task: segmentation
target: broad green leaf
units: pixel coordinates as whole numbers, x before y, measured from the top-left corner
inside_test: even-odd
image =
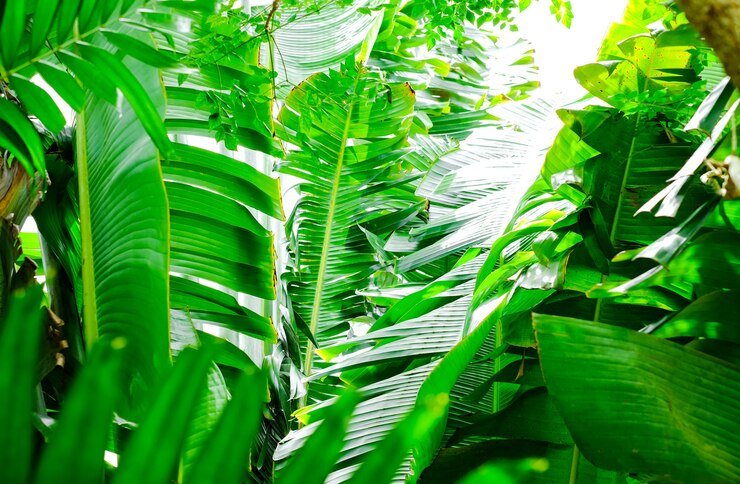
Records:
[[[740,442],[736,428],[736,403],[740,395],[740,369],[729,363],[653,336],[594,322],[536,314],[534,321],[543,372],[548,390],[581,452],[598,467],[620,471],[658,475],[684,481],[733,481],[740,478]]]
[[[76,164],[78,177],[84,295],[82,301],[86,341],[89,345],[98,338],[110,341],[120,337],[126,340],[127,365],[135,375],[139,374],[148,385],[154,384],[161,372],[169,366],[168,283],[169,246],[167,202],[156,149],[138,121],[135,109],[125,101],[120,109],[89,93],[84,109],[77,117],[76,142]],[[164,107],[163,90],[156,70],[135,61],[120,65],[131,77],[135,71],[137,84],[147,86],[146,100],[155,99],[159,107],[160,122]],[[90,52],[103,52],[97,47],[89,47]],[[111,54],[102,54],[100,58],[106,58]]]
[[[649,244],[673,228],[676,224],[671,218],[657,218],[644,214],[636,214],[637,209],[655,193],[655,184],[673,175],[690,155],[693,149],[691,144],[671,139],[660,126],[638,113],[627,116],[617,113],[601,123],[584,141],[600,153],[584,163],[583,191],[591,197],[590,203],[595,207],[589,214],[595,219],[596,240],[608,259],[614,254],[612,247],[619,249],[635,244]],[[691,214],[695,209],[687,205],[679,214],[680,219]],[[577,119],[588,116],[588,112],[575,112],[573,116]],[[707,197],[700,193],[695,197],[702,202]]]
[[[218,153],[188,145],[176,143],[172,154],[161,162],[166,180],[196,185],[224,195],[278,219],[284,219],[280,199],[280,187],[279,180],[265,175],[246,163]]]
[[[275,296],[273,264],[272,237],[257,221],[246,206],[222,195],[195,186],[178,183],[167,183],[166,188],[170,203],[171,217],[172,251],[171,270],[178,273],[203,278],[235,290],[272,300]],[[245,246],[253,247],[253,251],[246,251]]]
[[[626,7],[623,18],[620,22],[613,23],[610,28],[605,38],[599,51],[599,60],[608,60],[622,55],[619,45],[622,41],[640,34],[646,34],[650,32],[650,26],[661,19],[666,13],[665,7],[659,2],[652,0],[629,0]]]
[[[276,337],[270,319],[255,312],[243,307],[231,296],[218,290],[187,279],[172,276],[170,302],[172,310],[184,313],[195,322],[215,324],[223,327],[255,336],[268,336],[270,340]]]
[[[211,324],[271,342],[277,341],[277,333],[270,318],[243,307],[229,294],[222,291],[245,293],[266,299],[275,299],[275,284],[273,236],[258,220],[255,210],[282,219],[279,182],[237,158],[244,155],[235,151],[221,153],[175,142],[172,152],[161,160],[170,208],[171,260],[170,269],[173,274],[170,298],[173,317],[188,319],[197,324]],[[234,146],[230,146],[231,137],[226,139],[227,150],[236,148],[236,143],[271,154],[283,153],[274,137],[270,80],[265,69],[241,60],[235,64],[226,56],[200,68],[186,78],[179,78],[177,69],[164,71],[167,101],[166,126],[171,136],[196,135],[219,141],[231,122],[236,123]],[[197,43],[198,35],[212,35],[211,25],[205,22],[195,27],[191,35],[181,33],[176,25],[172,25],[173,44],[169,45],[179,51],[190,50],[189,40]],[[213,9],[213,1],[205,1],[197,4],[167,3],[168,8],[184,9],[188,23],[194,9],[208,15]],[[213,121],[213,110],[219,110],[219,121]],[[203,284],[186,279],[200,278]],[[234,353],[225,356],[233,361]],[[234,346],[224,340],[225,347]],[[224,288],[214,289],[214,283]]]
[[[626,39],[619,44],[620,55],[617,60],[606,61],[596,64],[590,64],[576,68],[574,75],[579,83],[592,94],[618,108],[625,110],[639,108],[639,101],[630,97],[649,90],[665,89],[670,93],[678,93],[699,79],[691,64],[693,52],[697,47],[698,41],[696,32],[687,25],[676,29],[662,32],[654,36],[646,34],[639,35]]]
[[[178,466],[181,449],[185,440],[192,416],[205,389],[207,372],[211,366],[210,352],[204,349],[195,350],[188,348],[181,352],[175,364],[156,397],[146,417],[131,438],[121,456],[120,467],[113,482],[118,483],[165,482],[175,478],[175,472]]]
[[[198,403],[190,418],[186,436],[182,451],[181,472],[187,472],[202,449],[211,431],[216,424],[230,396],[223,375],[218,367],[212,363],[208,372],[206,389],[201,395]],[[170,326],[171,348],[175,363],[183,349],[201,347],[199,337],[192,320],[185,315],[176,311],[171,311],[170,318]],[[211,346],[205,349],[212,355]]]
[[[724,231],[706,233],[698,237],[682,252],[672,260],[665,270],[658,271],[657,275],[647,280],[648,284],[689,283],[707,292],[717,289],[740,289],[740,255],[734,249],[740,241],[740,235],[734,232]]]
[[[202,331],[198,331],[198,338],[202,345],[209,347],[213,355],[214,362],[219,365],[231,367],[249,373],[251,369],[256,368],[256,365],[244,351],[232,343],[225,339]]]
[[[93,64],[71,52],[66,51],[62,51],[57,54],[64,63],[82,82],[85,86],[88,89],[98,97],[115,106],[118,102],[118,94],[116,84],[106,76],[99,76],[99,72]]]
[[[448,273],[417,291],[410,287],[411,294],[392,305],[366,334],[322,348],[319,353],[328,359],[342,351],[347,353],[336,364],[314,374],[311,379],[333,374],[340,370],[342,381],[352,385],[367,384],[361,390],[367,397],[359,406],[352,420],[344,449],[330,480],[348,478],[354,470],[353,464],[365,456],[372,456],[379,442],[397,426],[401,416],[406,414],[417,405],[422,406],[426,395],[449,394],[457,379],[465,377],[466,366],[482,346],[495,319],[489,320],[470,344],[460,343],[464,350],[456,348],[452,358],[448,352],[457,345],[465,334],[465,322],[474,280],[485,257],[466,256]],[[485,149],[467,151],[454,158],[443,158],[435,165],[440,171],[428,176],[428,185],[424,189],[432,204],[449,205],[466,203],[455,199],[454,195],[485,197],[473,191],[460,193],[445,174],[454,171],[454,167],[470,163],[473,168],[476,160],[485,163]],[[434,458],[444,425],[444,411],[424,424],[430,430],[408,441],[411,450],[398,470],[397,478],[417,475]],[[279,446],[277,457],[296,450],[305,434],[298,430]],[[515,148],[510,148],[503,136],[497,137],[488,145],[484,139],[476,140],[482,146],[519,153]],[[309,410],[298,418],[319,419],[333,399]],[[532,107],[523,116],[526,120],[538,107]],[[419,368],[430,356],[434,361]],[[470,206],[471,213],[484,208]],[[501,160],[502,168],[511,160]],[[468,236],[462,247],[471,243]],[[433,156],[437,149],[430,149],[429,154]],[[437,193],[434,187],[444,187]],[[495,214],[504,219],[506,214]],[[469,405],[460,411],[469,411]],[[520,156],[527,157],[524,149]],[[473,215],[471,225],[476,222]]]
[[[332,68],[336,68],[349,57],[359,55],[366,38],[382,15],[376,11],[369,14],[362,13],[362,7],[374,7],[383,3],[378,0],[362,0],[349,6],[330,3],[318,10],[312,15],[307,15],[298,8],[279,9],[276,16],[280,26],[270,33],[267,46],[262,48],[262,59],[265,65],[273,66],[278,76],[276,82],[284,96],[290,90],[289,86],[294,85],[314,74]]]
[[[650,259],[654,260],[664,266],[668,265],[673,257],[688,245],[689,240],[695,236],[702,226],[707,217],[718,201],[719,200],[712,200],[703,204],[692,214],[676,227],[649,245],[641,249],[635,258]],[[620,260],[619,254],[614,260],[616,261]]]
[[[0,360],[4,369],[0,374],[0,433],[5,449],[0,455],[0,474],[3,480],[9,482],[29,482],[32,453],[32,423],[31,416],[35,406],[36,386],[38,381],[37,366],[39,354],[39,344],[42,337],[42,312],[40,306],[43,294],[41,286],[35,285],[26,290],[14,292],[9,296],[7,312],[2,319],[0,330]]]

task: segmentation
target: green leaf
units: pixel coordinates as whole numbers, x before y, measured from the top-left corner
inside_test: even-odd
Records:
[[[212,431],[201,452],[186,476],[184,482],[237,482],[241,480],[248,460],[250,448],[259,428],[262,413],[263,401],[266,391],[266,381],[261,371],[252,365],[245,369],[234,390],[232,399],[227,405],[218,423]]]
[[[458,430],[452,438],[452,443],[456,443],[470,436],[497,437],[545,441],[557,444],[572,444],[573,442],[563,421],[544,388],[539,388],[529,391],[518,397],[506,408],[489,416],[477,419],[469,427]]]
[[[656,324],[657,329],[651,333],[658,337],[669,338],[688,336],[699,338],[709,338],[740,343],[740,329],[736,323],[740,318],[740,307],[735,304],[728,304],[728,301],[734,301],[740,294],[739,290],[731,291],[716,291],[699,298],[674,315],[666,322]]]
[[[180,354],[170,374],[158,393],[147,416],[133,435],[121,457],[120,466],[115,478],[114,483],[165,482],[174,479],[183,443],[186,437],[190,421],[205,389],[207,373],[211,367],[210,352],[204,349],[196,350],[187,347]]]
[[[57,44],[60,44],[67,40],[72,32],[74,24],[79,12],[81,4],[84,0],[65,0],[60,2],[57,17],[58,22],[57,27]]]
[[[700,130],[710,136],[714,128],[718,123],[734,91],[734,87],[729,77],[725,77],[712,91],[704,100],[690,120],[684,128],[686,131],[695,130]]]
[[[77,117],[76,142],[76,165],[78,178],[82,257],[84,327],[86,343],[91,344],[98,338],[111,341],[119,337],[126,339],[126,364],[134,375],[140,375],[147,385],[153,385],[162,371],[170,365],[169,334],[168,281],[169,247],[167,202],[156,149],[138,121],[135,108],[125,101],[120,109],[89,93],[84,109]],[[164,95],[157,70],[132,60],[123,70],[136,72],[136,84],[147,86],[146,100],[155,99],[161,113],[164,108]]]
[[[529,482],[531,474],[540,474],[548,470],[549,464],[546,459],[527,459],[517,462],[500,462],[487,464],[470,473],[460,480],[460,484],[480,484],[484,483],[493,484],[515,484],[523,482]]]
[[[718,143],[724,138],[723,134],[725,129],[733,118],[740,105],[740,99],[736,99],[713,128],[711,133],[691,155],[686,157],[686,162],[677,170],[672,173],[667,186],[648,201],[639,209],[637,213],[653,211],[658,206],[657,216],[674,217],[682,204],[684,197],[684,186],[692,179],[694,174],[705,161]]]
[[[275,335],[270,319],[246,308],[238,304],[235,298],[225,293],[190,280],[177,277],[171,277],[171,290],[170,301],[172,310],[186,313],[189,318],[195,321],[214,324],[240,332],[256,335],[265,335],[272,339]]]
[[[203,346],[209,347],[212,352],[214,361],[217,365],[228,366],[249,373],[251,369],[256,368],[256,365],[244,351],[224,338],[216,336],[202,331],[197,331],[198,338]]]
[[[117,340],[109,347],[102,344],[94,348],[90,357],[63,404],[62,412],[40,462],[36,480],[38,484],[59,480],[67,482],[86,483],[94,484],[100,482],[104,475],[105,465],[103,458],[114,413],[114,408],[122,395],[121,378],[122,363],[121,352],[123,341]]]
[[[55,20],[58,7],[61,2],[60,0],[49,0],[43,3],[43,8],[37,8],[33,14],[33,20],[31,32],[31,36],[29,46],[29,56],[34,57],[41,49],[47,40],[53,21]]]
[[[618,108],[625,110],[639,108],[639,100],[624,97],[625,94],[637,94],[650,90],[667,89],[669,93],[680,93],[698,79],[691,65],[693,53],[698,43],[697,33],[686,25],[676,29],[662,32],[655,36],[644,34],[628,38],[619,44],[620,55],[618,60],[603,61],[597,64],[590,64],[576,68],[575,76],[579,83],[592,94]]]
[[[0,99],[0,145],[9,150],[23,165],[30,174],[36,171],[43,172],[45,167],[44,156],[44,150],[38,134],[33,126],[16,105],[4,99]]]
[[[19,52],[25,28],[25,21],[27,5],[25,0],[18,0],[5,2],[2,20],[0,24],[0,54],[2,54],[2,62],[6,71],[10,70],[14,65],[15,58]]]
[[[122,51],[121,52],[149,65],[160,68],[172,68],[179,65],[177,59],[127,34],[106,29],[103,29],[102,32],[107,40]]]
[[[33,83],[29,80],[15,74],[11,79],[11,84],[14,90],[26,108],[41,121],[52,134],[59,133],[65,126],[65,119],[58,107],[49,94],[42,88]]]
[[[99,72],[93,64],[71,52],[62,51],[57,54],[67,67],[69,67],[88,89],[98,97],[106,101],[114,106],[118,104],[118,94],[116,84],[106,76],[99,76]]]
[[[534,321],[542,367],[548,390],[581,452],[598,467],[628,472],[652,474],[684,481],[700,481],[704,480],[735,481],[740,477],[740,438],[736,430],[736,404],[740,395],[740,369],[729,363],[653,336],[599,323],[554,316],[536,315]]]
[[[35,405],[36,385],[38,381],[37,366],[39,358],[39,344],[42,337],[41,301],[43,295],[42,286],[34,285],[27,290],[14,292],[9,297],[7,312],[3,318],[0,328],[0,363],[3,367],[0,377],[0,433],[5,450],[0,455],[0,475],[3,481],[12,482],[29,482],[32,453],[32,421],[31,416]]]
[[[343,438],[354,409],[359,399],[357,392],[348,389],[342,395],[332,406],[325,419],[320,423],[313,425],[313,431],[298,452],[276,473],[276,481],[287,484],[322,484],[331,470],[344,444]]]
[[[611,484],[627,482],[624,476],[619,476],[611,472],[596,468],[586,460],[576,451],[574,456],[574,446],[563,446],[528,440],[500,439],[443,449],[432,465],[421,475],[421,481],[435,483],[459,482],[462,477],[471,478],[478,475],[478,469],[483,477],[488,474],[487,466],[500,466],[511,471],[511,464],[522,461],[536,463],[536,472],[527,474],[514,474],[525,483],[538,483],[547,484],[555,482],[566,482],[584,484]],[[493,480],[497,484],[501,481]]]
[[[80,31],[85,32],[90,30],[95,25],[99,19],[102,8],[103,1],[99,0],[82,0],[79,13],[78,14],[78,23]],[[113,0],[115,4],[118,0]]]
[[[418,404],[377,446],[361,464],[357,471],[352,476],[352,483],[363,483],[392,482],[398,468],[407,456],[411,447],[436,425],[437,421],[445,414],[449,398],[447,394],[440,394],[435,397],[431,396]]]
[[[199,454],[228,401],[230,396],[225,380],[220,370],[215,364],[211,364],[207,377],[206,391],[202,393],[196,408],[190,418],[187,434],[182,450],[181,473],[187,472],[194,462],[195,457]],[[176,363],[183,349],[201,347],[199,337],[192,320],[177,311],[171,311],[170,328],[172,354]],[[213,347],[206,348],[209,352]]]
[[[70,106],[74,111],[79,111],[83,107],[85,98],[84,91],[73,77],[64,70],[52,64],[40,60],[35,66],[39,73],[44,79]]]
[[[296,236],[293,244],[298,250],[297,257],[307,264],[294,273],[288,285],[294,310],[305,320],[311,333],[320,344],[331,340],[355,316],[363,315],[360,296],[352,293],[373,273],[374,251],[363,233],[355,225],[383,214],[373,204],[373,200],[382,200],[382,195],[374,193],[394,188],[381,186],[374,190],[368,185],[368,173],[373,173],[381,183],[390,178],[401,162],[399,149],[405,144],[415,100],[412,89],[406,84],[383,85],[376,76],[360,68],[356,70],[313,75],[290,93],[279,116],[283,138],[299,147],[280,168],[282,172],[300,177],[305,181],[301,185],[302,197],[296,207]],[[305,354],[304,372],[311,375],[315,348],[309,342]],[[322,103],[315,103],[318,98],[326,98]]]
[[[332,3],[327,4],[308,15],[299,7],[278,9],[276,21],[281,22],[280,27],[271,32],[269,56],[269,65],[274,66],[277,74],[276,85],[287,87],[313,75],[331,68],[336,68],[348,58],[353,58],[361,52],[365,40],[372,31],[377,21],[382,18],[381,11],[374,11],[369,15],[363,14],[359,9],[366,7],[376,7],[383,3],[378,0],[360,0],[350,6]],[[289,89],[282,87],[281,94],[287,94]]]
[[[98,69],[103,69],[128,101],[136,116],[159,150],[165,155],[171,152],[172,146],[166,132],[162,118],[162,114],[155,104],[147,91],[128,66],[111,53],[91,44],[85,43],[78,43],[82,56]]]
[[[188,145],[175,143],[173,153],[161,162],[166,180],[199,186],[224,195],[278,219],[284,220],[281,203],[279,180],[265,175],[246,163],[218,153]]]

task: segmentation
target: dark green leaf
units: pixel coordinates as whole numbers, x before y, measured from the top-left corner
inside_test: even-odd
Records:
[[[12,293],[9,298],[7,311],[0,328],[0,362],[4,370],[0,373],[0,433],[5,451],[0,453],[0,474],[4,482],[28,482],[30,477],[32,448],[32,428],[31,417],[35,404],[36,393],[35,388],[38,381],[37,366],[39,358],[39,344],[42,337],[42,314],[40,306],[43,294],[41,286],[35,285],[26,290]]]
[[[180,452],[187,433],[189,422],[205,388],[207,372],[211,366],[210,351],[202,350],[185,349],[180,354],[175,365],[158,394],[147,416],[132,437],[121,457],[120,465],[114,483],[166,482],[174,479],[179,460]]]

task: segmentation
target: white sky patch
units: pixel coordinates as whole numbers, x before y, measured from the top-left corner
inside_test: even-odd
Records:
[[[600,46],[611,24],[622,20],[628,0],[571,0],[574,16],[570,30],[558,23],[550,12],[550,2],[546,0],[535,2],[515,20],[521,35],[533,43],[535,50],[535,63],[539,66],[542,86],[542,93],[545,98],[569,101],[580,97],[587,93],[574,79],[573,72],[576,67],[595,61]]]

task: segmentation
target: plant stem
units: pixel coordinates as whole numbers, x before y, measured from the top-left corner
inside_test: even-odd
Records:
[[[80,220],[80,230],[82,261],[83,304],[83,331],[86,349],[89,352],[98,337],[97,312],[91,226],[88,157],[86,139],[86,132],[85,107],[84,106],[76,116],[75,142],[75,161],[78,181]],[[77,22],[75,22],[73,38],[80,39]]]
[[[576,484],[578,477],[578,473],[580,457],[580,452],[577,446],[575,444],[573,447],[573,453],[570,472],[569,484]]]

